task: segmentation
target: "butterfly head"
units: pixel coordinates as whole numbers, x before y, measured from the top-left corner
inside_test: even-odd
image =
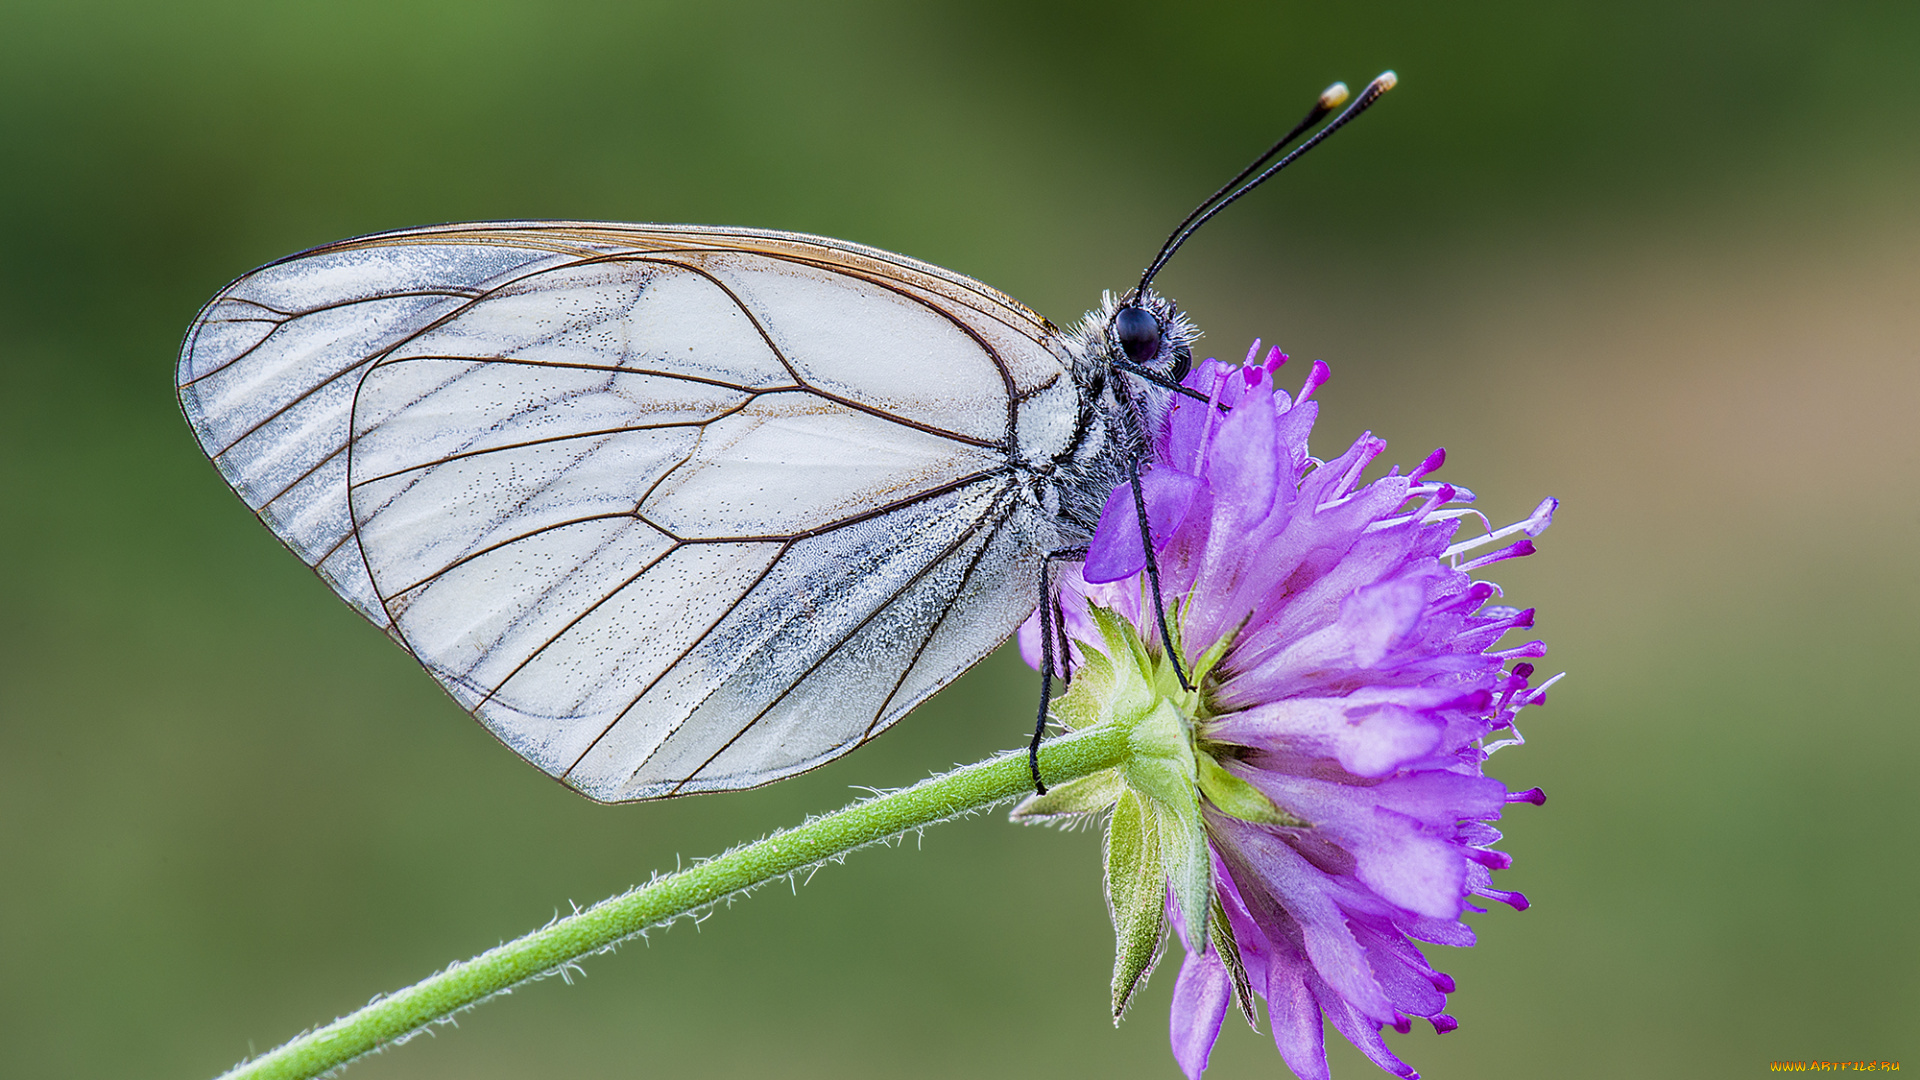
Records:
[[[1191,368],[1192,345],[1200,332],[1171,301],[1149,290],[1144,294],[1130,293],[1122,297],[1104,296],[1101,307],[1089,313],[1073,334],[1082,384],[1098,386],[1109,382],[1114,371],[1125,371],[1165,386],[1182,380]]]

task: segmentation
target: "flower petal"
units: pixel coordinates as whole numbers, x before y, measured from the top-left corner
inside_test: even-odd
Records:
[[[1130,483],[1115,489],[1107,499],[1089,546],[1082,577],[1089,583],[1099,584],[1121,580],[1141,572],[1147,563],[1140,539],[1139,519]],[[1141,475],[1142,496],[1146,499],[1156,550],[1162,548],[1185,516],[1201,486],[1199,478],[1167,468],[1158,468]]]
[[[1468,889],[1468,861],[1463,850],[1452,841],[1452,821],[1430,827],[1414,817],[1382,805],[1375,789],[1256,770],[1240,772],[1285,810],[1314,824],[1307,834],[1352,855],[1354,877],[1384,901],[1412,913],[1442,919],[1457,918]]]
[[[1372,811],[1378,827],[1368,830],[1363,841],[1350,846],[1357,858],[1356,877],[1383,899],[1402,908],[1435,918],[1453,918],[1459,915],[1465,891],[1466,862],[1448,841],[1421,833],[1412,819],[1379,806]]]
[[[1279,750],[1303,759],[1330,758],[1359,778],[1384,776],[1409,763],[1423,760],[1440,744],[1446,721],[1383,695],[1357,693],[1347,698],[1297,698],[1246,709],[1209,720],[1204,731],[1208,739],[1240,746]]]
[[[1183,1073],[1191,1080],[1198,1080],[1204,1070],[1226,1014],[1232,994],[1229,976],[1220,958],[1211,951],[1201,953],[1188,951],[1175,984],[1170,1017],[1170,1035],[1173,1054]]]
[[[1360,1012],[1329,989],[1315,995],[1329,1022],[1379,1067],[1393,1075],[1410,1080],[1416,1080],[1418,1074],[1412,1067],[1392,1053],[1380,1035],[1380,1023]]]
[[[1273,1037],[1284,1062],[1299,1080],[1331,1080],[1326,1060],[1321,1009],[1305,980],[1310,966],[1305,959],[1294,955],[1283,959],[1276,957],[1270,968],[1265,992]]]
[[[1383,1021],[1392,1017],[1393,1007],[1373,975],[1364,952],[1332,896],[1327,875],[1301,857],[1273,831],[1208,812],[1208,826],[1255,922],[1261,925],[1269,940],[1287,939],[1299,942],[1318,974],[1369,1015]]]

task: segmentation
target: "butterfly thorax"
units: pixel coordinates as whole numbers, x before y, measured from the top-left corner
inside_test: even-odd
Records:
[[[1036,499],[1055,523],[1059,548],[1081,547],[1090,539],[1110,494],[1129,483],[1133,467],[1149,468],[1153,444],[1162,430],[1173,391],[1125,369],[1129,362],[1113,336],[1112,327],[1122,301],[1108,293],[1101,304],[1062,336],[1061,343],[1070,360],[1069,372],[1078,395],[1075,435],[1036,477]],[[1173,373],[1177,357],[1187,357],[1200,331],[1169,301],[1149,292],[1141,304],[1156,317],[1162,331],[1161,349],[1147,368],[1164,377]]]

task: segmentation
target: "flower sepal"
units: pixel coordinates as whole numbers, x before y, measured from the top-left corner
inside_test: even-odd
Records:
[[[1112,985],[1112,1014],[1117,1025],[1137,988],[1144,983],[1162,954],[1167,935],[1165,851],[1156,813],[1137,792],[1126,790],[1119,797],[1108,822],[1104,848],[1106,894],[1117,939]]]
[[[1121,929],[1119,898],[1111,889],[1115,876],[1112,835],[1119,826],[1120,813],[1130,796],[1140,802],[1144,825],[1153,833],[1157,865],[1124,868],[1126,872],[1151,873],[1152,895],[1138,897],[1138,903],[1151,903],[1163,917],[1170,892],[1186,926],[1193,928],[1195,940],[1208,941],[1213,897],[1212,864],[1199,804],[1196,765],[1187,722],[1172,702],[1163,699],[1132,731],[1133,756],[1120,767],[1127,786],[1109,828],[1108,882],[1117,936]],[[1133,989],[1151,971],[1151,963],[1131,976],[1122,995],[1122,956],[1116,956],[1114,1013],[1117,1021]],[[1162,924],[1158,938],[1164,942],[1165,928]]]
[[[1209,945],[1227,972],[1235,1003],[1250,1026],[1258,1029],[1252,987],[1230,922],[1216,895],[1213,901],[1208,926]]]
[[[1208,753],[1202,752],[1195,755],[1199,791],[1222,814],[1255,824],[1279,827],[1306,827],[1308,823],[1280,809],[1270,798],[1247,781],[1226,770]]]
[[[1108,723],[1126,727],[1132,753],[1122,765],[1026,799],[1011,812],[1015,821],[1070,823],[1110,809],[1104,848],[1107,898],[1116,936],[1112,1005],[1116,1022],[1158,961],[1168,933],[1167,908],[1169,893],[1194,941],[1211,942],[1214,901],[1211,859],[1202,818],[1192,724],[1182,705],[1192,708],[1191,693],[1182,691],[1167,659],[1153,655],[1129,621],[1101,607],[1090,611],[1104,648],[1086,651],[1087,662],[1052,709],[1052,717],[1075,730]]]
[[[1029,796],[1012,811],[1011,816],[1016,822],[1072,825],[1087,819],[1087,815],[1102,814],[1114,808],[1125,787],[1118,768],[1111,768],[1052,787],[1045,794]]]

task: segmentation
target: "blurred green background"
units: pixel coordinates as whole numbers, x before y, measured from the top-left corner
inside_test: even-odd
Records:
[[[1434,958],[1458,979],[1459,1033],[1390,1038],[1428,1077],[1749,1076],[1780,1058],[1920,1060],[1920,856],[1916,407],[1920,407],[1920,5],[1894,3],[1170,4],[17,3],[0,6],[0,845],[0,1076],[204,1078],[319,1021],[676,863],[1019,741],[1036,680],[1003,651],[874,746],[804,778],[752,793],[619,808],[594,807],[513,758],[258,527],[199,454],[171,398],[174,352],[196,307],[238,272],[341,236],[445,220],[544,217],[741,224],[825,233],[900,251],[985,279],[1064,321],[1134,275],[1170,225],[1338,77],[1356,86],[1390,65],[1403,81],[1371,116],[1194,240],[1161,279],[1231,358],[1255,335],[1334,365],[1318,446],[1336,449],[1371,427],[1409,464],[1438,444],[1496,520],[1520,517],[1545,493],[1566,503],[1540,554],[1497,573],[1515,602],[1538,605],[1550,671],[1572,672],[1493,771],[1551,797],[1509,816],[1510,872],[1535,908],[1476,917],[1483,944]],[[1110,943],[1094,834],[1013,828],[998,815],[948,825],[661,935],[465,1016],[458,1027],[354,1067],[353,1077],[739,1076],[1175,1076],[1164,1038],[1170,967],[1117,1033],[1105,1018]],[[1268,1039],[1229,1027],[1209,1076],[1284,1076]],[[1342,1047],[1336,1076],[1380,1075]]]

